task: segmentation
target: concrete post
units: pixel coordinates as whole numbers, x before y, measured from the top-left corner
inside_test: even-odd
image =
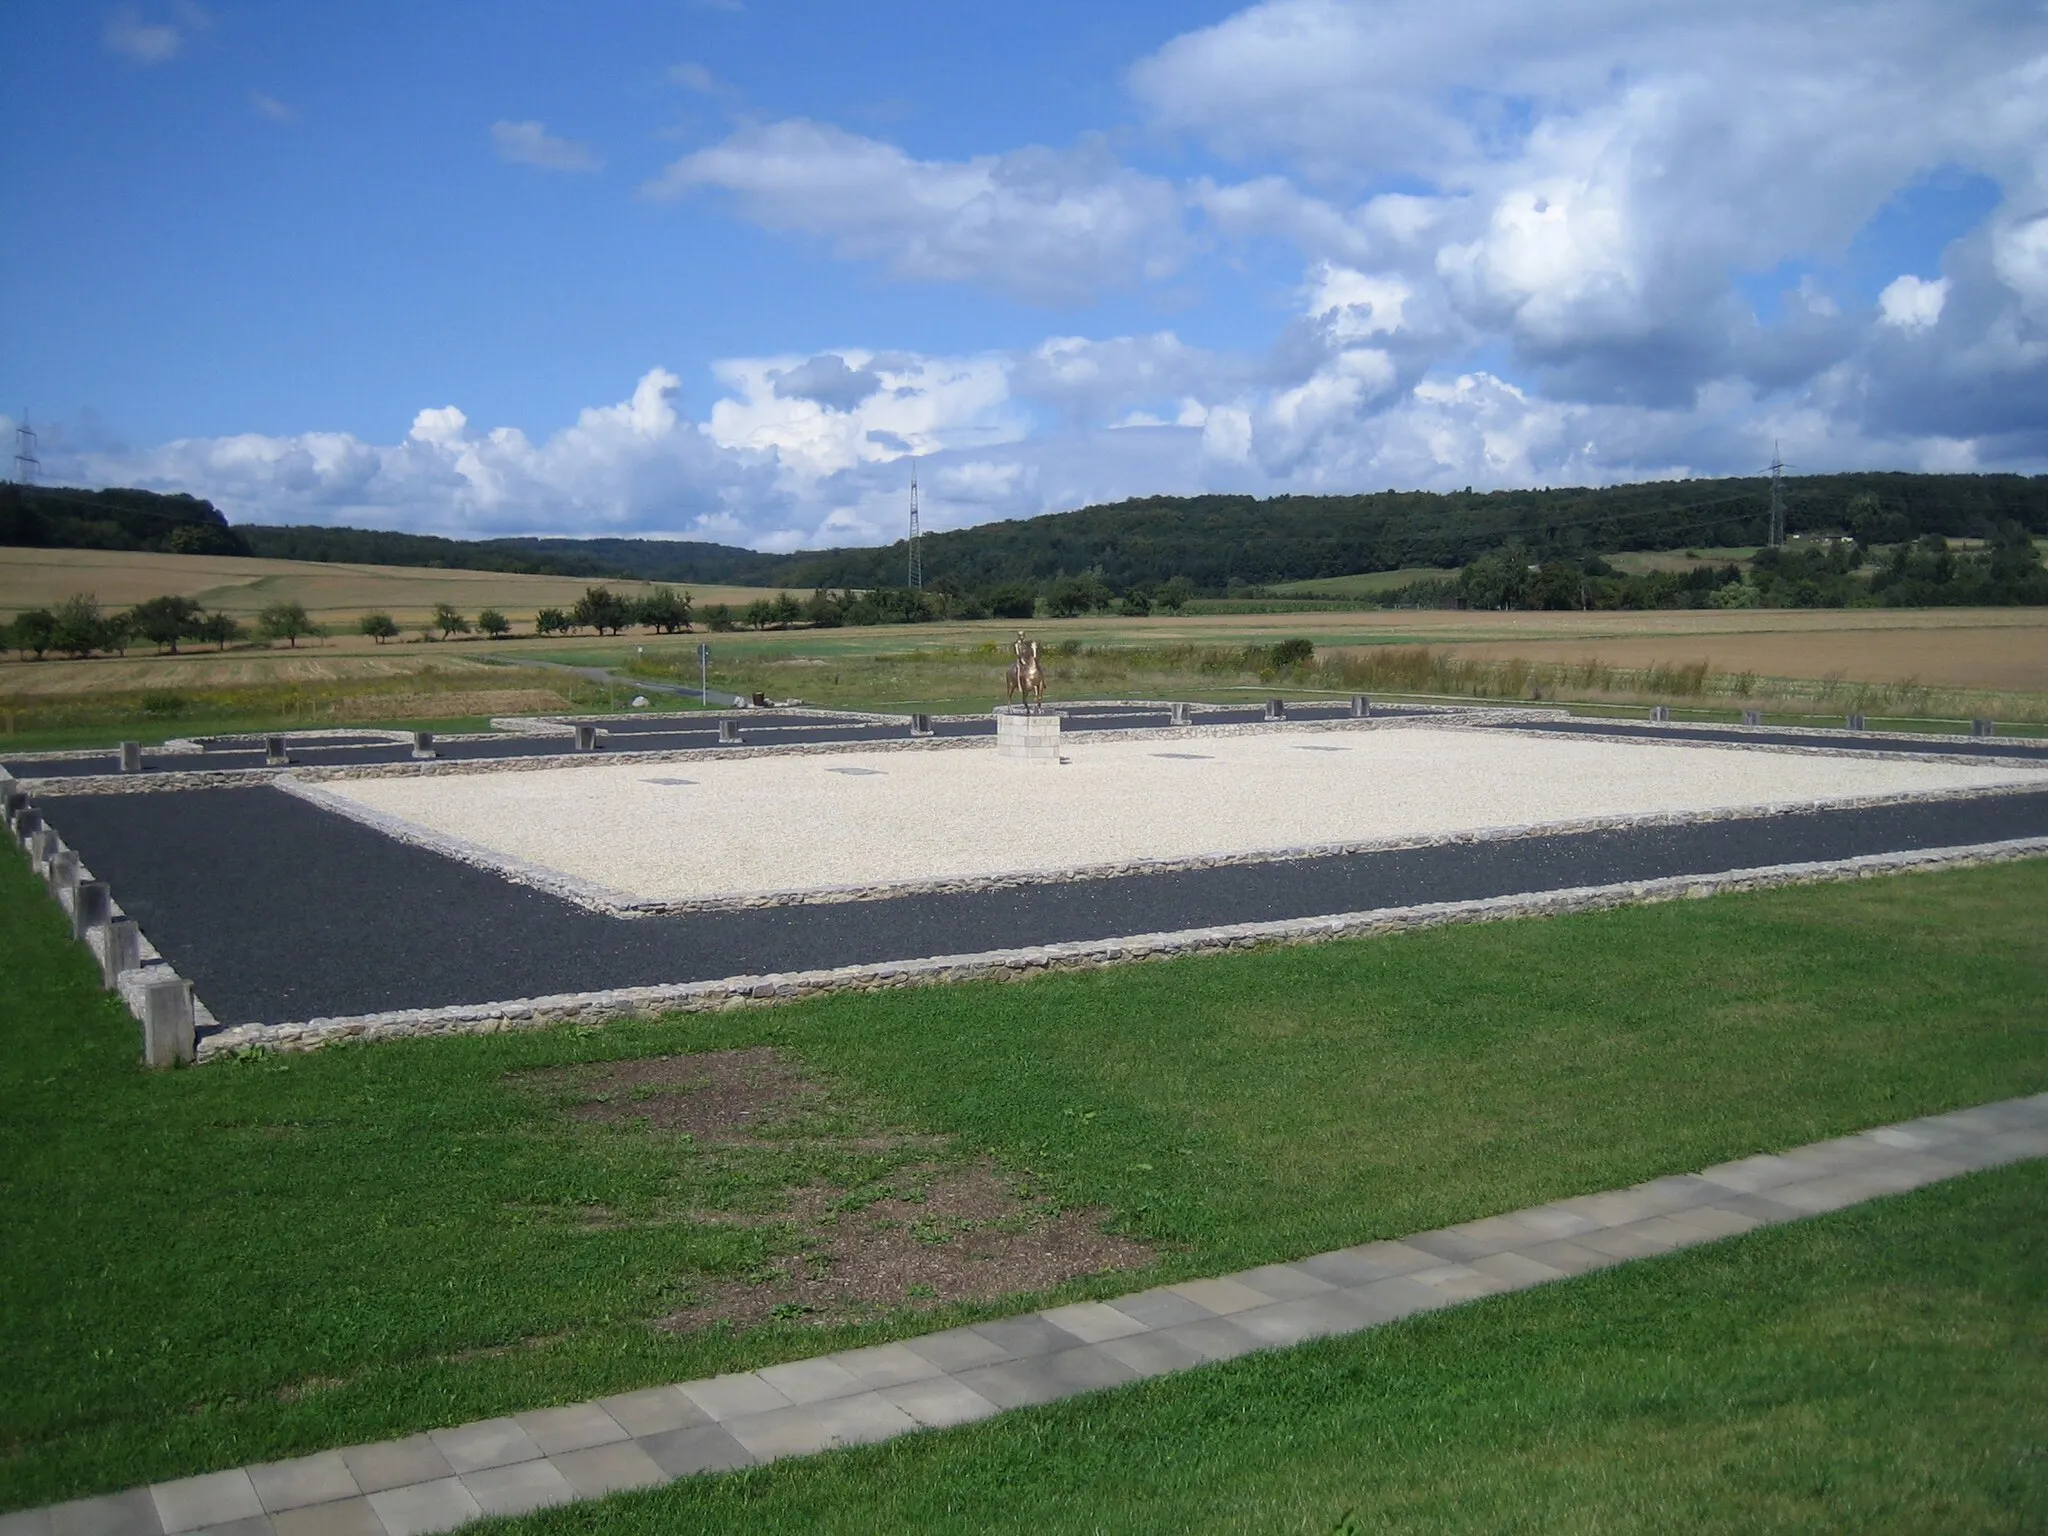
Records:
[[[934,731],[931,716],[926,713],[913,713],[910,726],[910,735],[914,738],[934,736]]]
[[[126,774],[142,773],[143,767],[140,742],[123,740],[119,745],[119,772]]]
[[[1863,731],[1867,728],[1865,717],[1861,714],[1848,714],[1846,718],[1846,729],[1850,731]]]
[[[1995,722],[1988,718],[1978,717],[1971,720],[1971,733],[1973,737],[1992,737],[1995,733]]]
[[[191,984],[177,977],[148,983],[143,990],[144,1012],[142,1023],[144,1060],[151,1068],[165,1068],[193,1061],[196,1053],[193,1000]]]
[[[1669,707],[1661,704],[1652,707],[1649,718],[1653,723],[1668,723],[1671,719],[1671,713]]]
[[[291,760],[287,745],[287,738],[283,735],[268,735],[264,738],[266,766],[274,767],[290,765]]]
[[[16,839],[30,854],[31,858],[35,858],[34,843],[42,830],[43,824],[41,812],[32,807],[24,807],[15,813],[12,825]]]
[[[580,724],[575,726],[575,750],[579,752],[593,752],[598,750],[598,728],[594,725]]]
[[[54,855],[62,849],[61,841],[53,829],[42,825],[30,842],[30,856],[37,875],[47,878],[49,865]]]
[[[28,792],[17,788],[7,790],[4,799],[4,812],[7,826],[12,829],[16,816],[30,804]]]
[[[412,758],[416,760],[430,760],[438,756],[434,741],[434,734],[430,731],[421,730],[413,732]]]
[[[1763,711],[1756,709],[1746,709],[1743,713],[1743,719],[1742,723],[1746,726],[1762,726],[1764,722]]]
[[[79,859],[75,852],[67,850],[53,852],[48,861],[48,880],[52,892],[61,902],[63,893],[74,889],[79,883]]]
[[[105,946],[101,955],[103,983],[107,990],[117,990],[123,972],[137,970],[141,964],[139,928],[133,919],[124,916],[111,919],[106,927]]]
[[[81,941],[88,941],[91,929],[105,925],[111,920],[111,905],[110,890],[106,882],[97,880],[85,880],[75,887],[72,911],[73,937]]]
[[[729,745],[737,745],[742,743],[742,737],[736,721],[722,718],[719,722],[718,744],[722,746]]]
[[[1177,727],[1184,727],[1190,723],[1190,706],[1184,702],[1174,702],[1169,705],[1169,725]]]
[[[1275,697],[1268,700],[1265,705],[1263,718],[1267,721],[1284,721],[1286,717],[1286,705],[1284,699]]]
[[[1350,715],[1354,718],[1369,718],[1371,714],[1371,704],[1368,696],[1363,694],[1353,694],[1350,700]]]

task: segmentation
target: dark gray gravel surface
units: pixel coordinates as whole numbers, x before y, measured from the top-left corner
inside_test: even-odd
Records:
[[[634,919],[611,918],[383,834],[266,786],[164,794],[60,797],[44,805],[55,826],[225,1023],[269,1022],[921,957],[1249,921],[1275,920],[2048,834],[2048,790],[1859,810],[1827,810],[1685,825],[1500,840],[948,895]]]

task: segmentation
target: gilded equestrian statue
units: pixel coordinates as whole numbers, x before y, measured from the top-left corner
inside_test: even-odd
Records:
[[[1021,697],[1027,712],[1043,708],[1045,681],[1039,659],[1039,643],[1028,638],[1020,630],[1013,647],[1015,658],[1006,673],[1006,701],[1013,702]]]

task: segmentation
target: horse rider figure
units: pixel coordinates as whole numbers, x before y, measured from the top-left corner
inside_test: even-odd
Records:
[[[1039,644],[1019,631],[1013,646],[1015,657],[1006,674],[1006,701],[1014,701],[1021,697],[1028,712],[1043,706],[1045,683],[1039,659]]]

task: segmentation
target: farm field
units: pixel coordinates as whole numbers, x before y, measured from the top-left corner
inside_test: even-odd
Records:
[[[965,1284],[973,1264],[878,1270],[859,1245],[914,1226],[918,1254],[1025,1232],[1058,1235],[1064,1269],[1004,1268],[1009,1292],[1072,1298],[1300,1255],[2048,1087],[2038,979],[2048,967],[2048,861],[978,985],[837,997],[765,1011],[384,1045],[148,1074],[135,1065],[132,1026],[23,864],[0,866],[1,1198],[10,1214],[0,1351],[21,1367],[0,1378],[0,1509],[817,1353],[1015,1310],[1019,1300]],[[1993,1371],[2002,1334],[1947,1331],[1952,1360]],[[712,1102],[763,1117],[743,1135],[689,1107],[704,1081],[725,1084]],[[1006,1189],[1017,1207],[926,1204],[940,1190]],[[1929,1263],[1969,1265],[1974,1248],[1935,1225]],[[854,1286],[827,1284],[804,1254],[844,1254]],[[1683,1324],[1661,1303],[1625,1332]],[[917,1284],[861,1288],[877,1272]]]
[[[1274,594],[1307,596],[1364,597],[1373,596],[1424,580],[1455,580],[1459,573],[1457,568],[1413,567],[1389,571],[1307,579],[1268,585],[1265,590]]]
[[[93,592],[105,608],[123,608],[159,595],[187,595],[208,609],[248,619],[272,602],[297,601],[322,625],[352,626],[364,612],[385,611],[404,628],[430,616],[436,604],[449,601],[471,618],[483,607],[497,607],[522,628],[542,606],[568,607],[597,580],[475,571],[98,550],[10,548],[0,553],[0,619],[30,607],[54,605],[73,592]],[[745,588],[709,586],[692,589],[698,603],[742,603],[775,593]],[[637,595],[652,588],[649,582],[613,581],[602,584]]]
[[[2048,723],[2048,610],[1980,609],[1512,613],[1355,611],[1033,621],[1027,627],[1047,645],[1052,698],[1167,696],[1224,701],[1276,690],[1463,696],[1620,706],[1659,702],[1733,715],[1746,706],[1823,719],[1852,710],[1896,720],[1951,720],[1984,714],[2009,722]],[[559,673],[545,677],[536,663],[629,670],[648,680],[695,685],[697,644],[711,643],[713,687],[842,707],[977,713],[1001,701],[1000,675],[1017,622],[990,622],[657,636],[646,633],[385,645],[348,633],[281,647],[151,656],[138,647],[125,658],[0,662],[0,740],[13,747],[103,744],[124,735],[192,734],[200,720],[246,728],[348,723],[359,696],[363,719],[397,719],[383,695],[551,691],[560,702],[407,705],[399,714],[423,724],[501,713],[618,707],[620,694]],[[1317,665],[1276,675],[1246,650],[1298,637],[1316,645]],[[162,729],[143,706],[146,693],[178,717]],[[401,576],[468,577],[478,573],[402,571]]]

